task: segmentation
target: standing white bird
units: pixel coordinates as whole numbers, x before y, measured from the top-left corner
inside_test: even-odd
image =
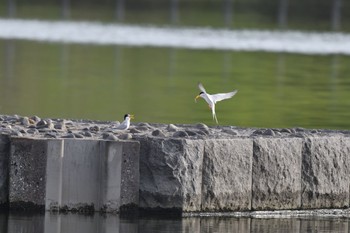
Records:
[[[236,94],[238,90],[235,90],[231,92],[225,93],[212,94],[208,94],[205,89],[201,83],[199,83],[198,86],[201,92],[195,97],[195,102],[197,102],[197,99],[201,97],[202,98],[207,102],[212,112],[213,120],[215,119],[215,120],[218,125],[218,122],[215,111],[215,104],[219,101],[231,98]]]
[[[124,121],[114,129],[123,130],[127,130],[129,128],[130,124],[130,120],[133,119],[134,119],[134,115],[129,114],[125,114],[124,117]]]

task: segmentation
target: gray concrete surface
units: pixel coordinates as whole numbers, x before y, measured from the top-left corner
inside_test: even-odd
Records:
[[[333,136],[331,137],[311,137],[305,138],[304,148],[302,155],[303,160],[302,167],[302,196],[301,209],[316,208],[344,208],[349,206],[349,191],[350,169],[350,137]]]
[[[141,142],[140,163],[140,207],[145,208],[177,208],[183,211],[201,211],[205,212],[222,211],[257,210],[282,210],[326,208],[345,208],[349,206],[349,172],[350,138],[345,135],[337,134],[330,134],[316,135],[299,133],[294,136],[285,137],[265,134],[253,134],[253,137],[240,137],[225,139],[190,140],[155,137],[135,137]],[[187,193],[189,197],[189,202],[185,202]]]
[[[8,203],[8,172],[9,174],[8,168],[10,149],[10,140],[8,136],[6,135],[0,135],[0,207],[2,206],[6,206]]]
[[[145,210],[173,210],[185,212],[198,212],[274,210],[302,210],[328,208],[348,208],[350,201],[350,131],[308,130],[299,128],[285,129],[258,129],[230,127],[232,126],[209,127],[203,124],[191,125],[174,125],[139,123],[122,132],[116,132],[112,130],[114,123],[86,121],[70,121],[54,120],[54,126],[38,124],[44,121],[36,117],[24,122],[20,116],[7,116],[0,119],[4,119],[0,131],[0,205],[9,201],[12,208],[27,208],[38,207],[53,210],[99,211],[114,212],[139,206]]]
[[[200,211],[201,207],[202,170],[204,144],[204,140],[167,139],[155,137],[148,137],[144,138],[136,138],[141,142],[140,157],[140,208],[171,208],[178,209],[182,211]]]
[[[139,148],[139,142],[121,141],[114,141],[58,139],[46,140],[47,139],[36,140],[21,138],[13,138],[11,142],[9,199],[11,208],[41,208],[49,210],[60,210],[84,212],[96,211],[113,212],[119,212],[121,207],[128,206],[138,206],[139,172],[138,162]]]
[[[206,140],[205,144],[203,164],[202,183],[202,206],[201,211],[226,211],[249,210],[251,209],[252,167],[253,141],[252,139],[241,139],[230,139]]]
[[[264,210],[268,209],[272,210],[279,209],[296,209],[300,208],[301,190],[301,163],[302,139],[298,138],[266,138],[261,137],[254,139],[254,144],[252,182],[252,210]]]
[[[36,140],[24,138],[11,138],[11,148],[9,162],[9,200],[10,208],[21,209],[43,207],[45,204],[45,200],[46,170],[47,153],[46,152],[47,144],[45,139]]]

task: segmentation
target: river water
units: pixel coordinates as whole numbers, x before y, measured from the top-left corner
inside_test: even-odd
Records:
[[[116,233],[120,232],[137,233],[179,233],[183,232],[192,233],[224,233],[228,232],[251,233],[276,233],[280,232],[297,233],[322,233],[320,232],[344,233],[349,231],[349,219],[335,218],[273,218],[269,219],[253,218],[213,217],[191,217],[180,219],[132,218],[120,218],[116,215],[103,215],[96,214],[92,216],[87,216],[76,214],[62,214],[60,215],[48,213],[44,215],[0,215],[0,231],[3,233],[97,233]]]
[[[200,122],[214,126],[210,111],[204,101],[195,104],[194,98],[199,92],[196,84],[201,81],[209,93],[228,92],[238,88],[238,93],[233,99],[219,102],[216,109],[219,124],[243,127],[292,127],[350,129],[350,42],[349,7],[340,0],[328,1],[323,0],[314,7],[314,1],[308,0],[298,4],[282,0],[268,2],[223,0],[218,2],[206,0],[190,2],[179,0],[162,1],[154,0],[130,1],[126,4],[123,0],[109,1],[46,1],[33,0],[24,2],[9,0],[0,5],[0,110],[1,114],[37,115],[43,118],[65,118],[107,120],[121,120],[125,113],[133,113],[136,117],[135,122],[192,124]]]
[[[137,122],[182,123],[203,123],[215,126],[205,102],[194,103],[194,98],[198,93],[197,83],[201,81],[209,93],[224,92],[239,89],[238,94],[231,100],[220,102],[216,109],[220,124],[244,127],[292,127],[350,129],[350,7],[344,0],[266,1],[247,0],[197,1],[173,0],[166,1],[154,0],[107,0],[73,1],[35,0],[21,1],[9,0],[0,2],[0,114],[38,115],[43,118],[66,118],[104,120],[121,120],[126,112],[135,114]],[[349,232],[349,218],[274,218],[190,217],[181,219],[147,218],[120,218],[114,215],[99,215],[87,216],[75,214],[0,215],[0,232],[5,233],[162,232],[242,232]]]

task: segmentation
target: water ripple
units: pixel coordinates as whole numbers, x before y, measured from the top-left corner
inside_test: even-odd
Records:
[[[341,54],[350,55],[350,34],[340,33],[325,33],[290,31],[237,30],[230,30],[203,28],[181,28],[127,25],[123,24],[107,24],[87,22],[48,21],[11,19],[0,19],[0,38],[7,39],[17,39],[43,41],[65,43],[85,43],[103,45],[153,46],[154,47],[168,47],[194,49],[205,49],[224,50],[247,51],[286,52],[290,53],[313,54]]]

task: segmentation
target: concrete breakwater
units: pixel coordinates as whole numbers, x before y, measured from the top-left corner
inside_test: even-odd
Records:
[[[240,128],[228,126],[216,127],[209,127],[203,124],[191,125],[174,125],[138,123],[133,125],[126,131],[113,130],[117,122],[73,121],[49,119],[44,120],[37,117],[28,118],[17,116],[0,116],[0,203],[11,208],[44,208],[48,210],[87,210],[120,212],[130,207],[138,207],[144,210],[159,210],[170,209],[182,212],[205,212],[273,210],[301,210],[331,208],[348,208],[350,201],[350,131],[308,130],[299,128],[283,129],[262,129]]]

